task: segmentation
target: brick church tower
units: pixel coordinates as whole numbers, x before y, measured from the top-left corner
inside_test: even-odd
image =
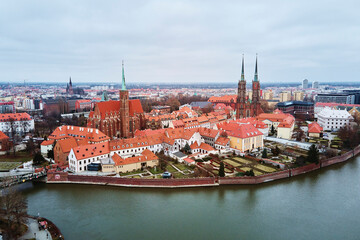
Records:
[[[130,137],[129,126],[129,93],[127,89],[126,88],[124,70],[124,61],[122,64],[122,88],[119,93],[120,95],[120,111],[121,131],[121,136],[125,138],[126,138]]]
[[[244,55],[242,58],[242,63],[241,78],[238,84],[237,102],[236,117],[237,119],[242,118],[244,118],[246,115],[246,83],[244,73]]]
[[[250,117],[254,117],[263,112],[261,108],[260,97],[260,83],[258,78],[257,61],[257,55],[256,57],[255,72],[254,79],[252,82],[252,99],[246,98],[246,82],[244,74],[244,57],[243,55],[242,61],[242,65],[241,78],[238,83],[238,89],[236,105],[236,117],[237,119]]]
[[[257,116],[259,114],[263,112],[261,108],[260,97],[260,83],[258,77],[257,59],[257,55],[256,57],[255,71],[254,78],[254,79],[252,83],[252,92],[253,90],[252,100],[253,116]]]

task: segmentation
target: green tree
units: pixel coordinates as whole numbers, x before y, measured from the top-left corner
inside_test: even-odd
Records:
[[[316,144],[312,144],[308,151],[307,160],[308,162],[315,163],[317,164],[319,161],[319,152],[316,146],[314,145]]]
[[[188,143],[186,143],[184,147],[184,151],[187,153],[190,153],[191,151],[191,149]]]
[[[36,165],[40,165],[46,161],[44,157],[42,156],[40,152],[37,152],[34,156],[33,160],[33,164]]]
[[[47,154],[47,158],[54,159],[54,153],[53,149],[49,150],[48,150]]]
[[[223,162],[220,162],[219,172],[219,176],[221,177],[225,177],[225,173],[224,164]]]
[[[281,151],[277,145],[275,148],[271,149],[271,152],[274,154],[272,155],[278,156],[281,152]]]
[[[271,125],[271,130],[270,128],[271,134],[272,135],[276,134],[275,133],[275,129],[273,125]]]
[[[265,147],[262,152],[262,158],[267,158],[267,150]]]

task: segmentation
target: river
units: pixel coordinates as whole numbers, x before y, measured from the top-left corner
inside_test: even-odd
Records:
[[[360,157],[345,163],[289,179],[280,180],[255,186],[228,186],[199,188],[165,189],[127,188],[105,186],[27,183],[20,186],[28,201],[30,214],[43,216],[51,220],[60,228],[66,239],[228,239],[360,239]]]

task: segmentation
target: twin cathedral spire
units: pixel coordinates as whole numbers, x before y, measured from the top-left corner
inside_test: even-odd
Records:
[[[259,114],[263,112],[260,106],[260,83],[258,77],[257,56],[256,54],[255,71],[254,78],[252,82],[252,98],[246,98],[246,83],[244,71],[244,54],[242,57],[242,62],[241,77],[238,83],[238,88],[236,106],[236,119],[250,117],[255,117]]]

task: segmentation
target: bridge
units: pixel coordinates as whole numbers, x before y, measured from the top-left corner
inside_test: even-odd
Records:
[[[23,183],[29,181],[39,180],[41,178],[47,176],[47,172],[45,170],[43,171],[30,173],[26,173],[21,175],[10,176],[1,178],[0,181],[0,188],[3,188],[11,186],[17,184]]]

